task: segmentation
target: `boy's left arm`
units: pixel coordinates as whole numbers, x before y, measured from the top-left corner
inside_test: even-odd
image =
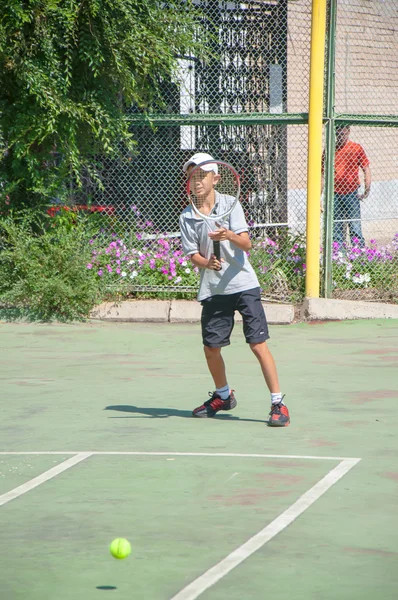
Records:
[[[251,249],[251,241],[248,232],[244,231],[239,233],[234,233],[232,230],[224,228],[220,228],[212,232],[209,233],[209,236],[212,240],[221,242],[227,240],[234,244],[238,248],[246,252]]]
[[[251,249],[251,241],[249,236],[247,223],[245,217],[241,204],[238,202],[231,214],[229,218],[229,228],[225,227],[221,227],[213,232],[209,233],[209,236],[212,240],[221,242],[227,240],[233,244],[238,248],[246,252]]]

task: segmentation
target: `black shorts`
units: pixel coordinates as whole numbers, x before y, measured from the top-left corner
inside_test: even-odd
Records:
[[[201,321],[203,342],[204,346],[216,348],[226,346],[230,344],[230,336],[234,326],[234,314],[237,310],[241,315],[243,319],[243,329],[247,344],[260,343],[266,341],[269,337],[267,321],[261,301],[260,288],[256,288],[229,295],[216,295],[208,298],[201,302],[202,306],[202,312]]]

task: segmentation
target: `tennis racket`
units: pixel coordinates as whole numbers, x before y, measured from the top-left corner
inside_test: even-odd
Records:
[[[195,213],[204,220],[210,232],[213,232],[217,228],[225,226],[228,228],[228,218],[234,209],[239,199],[240,191],[240,179],[236,170],[229,164],[223,161],[216,161],[212,160],[203,162],[191,168],[187,183],[187,194],[192,207]],[[221,263],[221,250],[220,241],[213,240],[213,252],[217,260]]]

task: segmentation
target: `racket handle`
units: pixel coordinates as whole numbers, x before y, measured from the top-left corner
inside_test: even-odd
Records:
[[[216,258],[220,263],[221,261],[221,256],[220,245],[220,241],[214,241],[213,244],[213,251]],[[218,270],[221,270],[221,266],[220,269]]]

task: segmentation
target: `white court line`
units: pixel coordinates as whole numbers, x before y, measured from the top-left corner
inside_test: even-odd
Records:
[[[92,453],[87,452],[85,453],[80,453],[52,468],[46,471],[40,475],[4,494],[0,496],[0,506],[4,505],[38,486],[80,462],[91,456]]]
[[[170,600],[195,600],[206,590],[212,586],[237,566],[262,547],[290,524],[317,500],[333,485],[361,460],[359,459],[345,459],[310,489],[306,492],[292,505],[267,526],[230,554],[196,579],[174,596]]]
[[[293,455],[269,454],[239,453],[217,453],[195,452],[165,452],[117,451],[104,452],[100,451],[91,451],[87,453],[94,456],[99,455],[154,456],[182,456],[213,457],[251,458],[265,458],[288,459],[324,460],[342,461],[351,460],[359,461],[359,458],[332,456]],[[34,451],[12,452],[7,452],[1,451],[0,455],[69,455],[84,454],[84,451]]]

